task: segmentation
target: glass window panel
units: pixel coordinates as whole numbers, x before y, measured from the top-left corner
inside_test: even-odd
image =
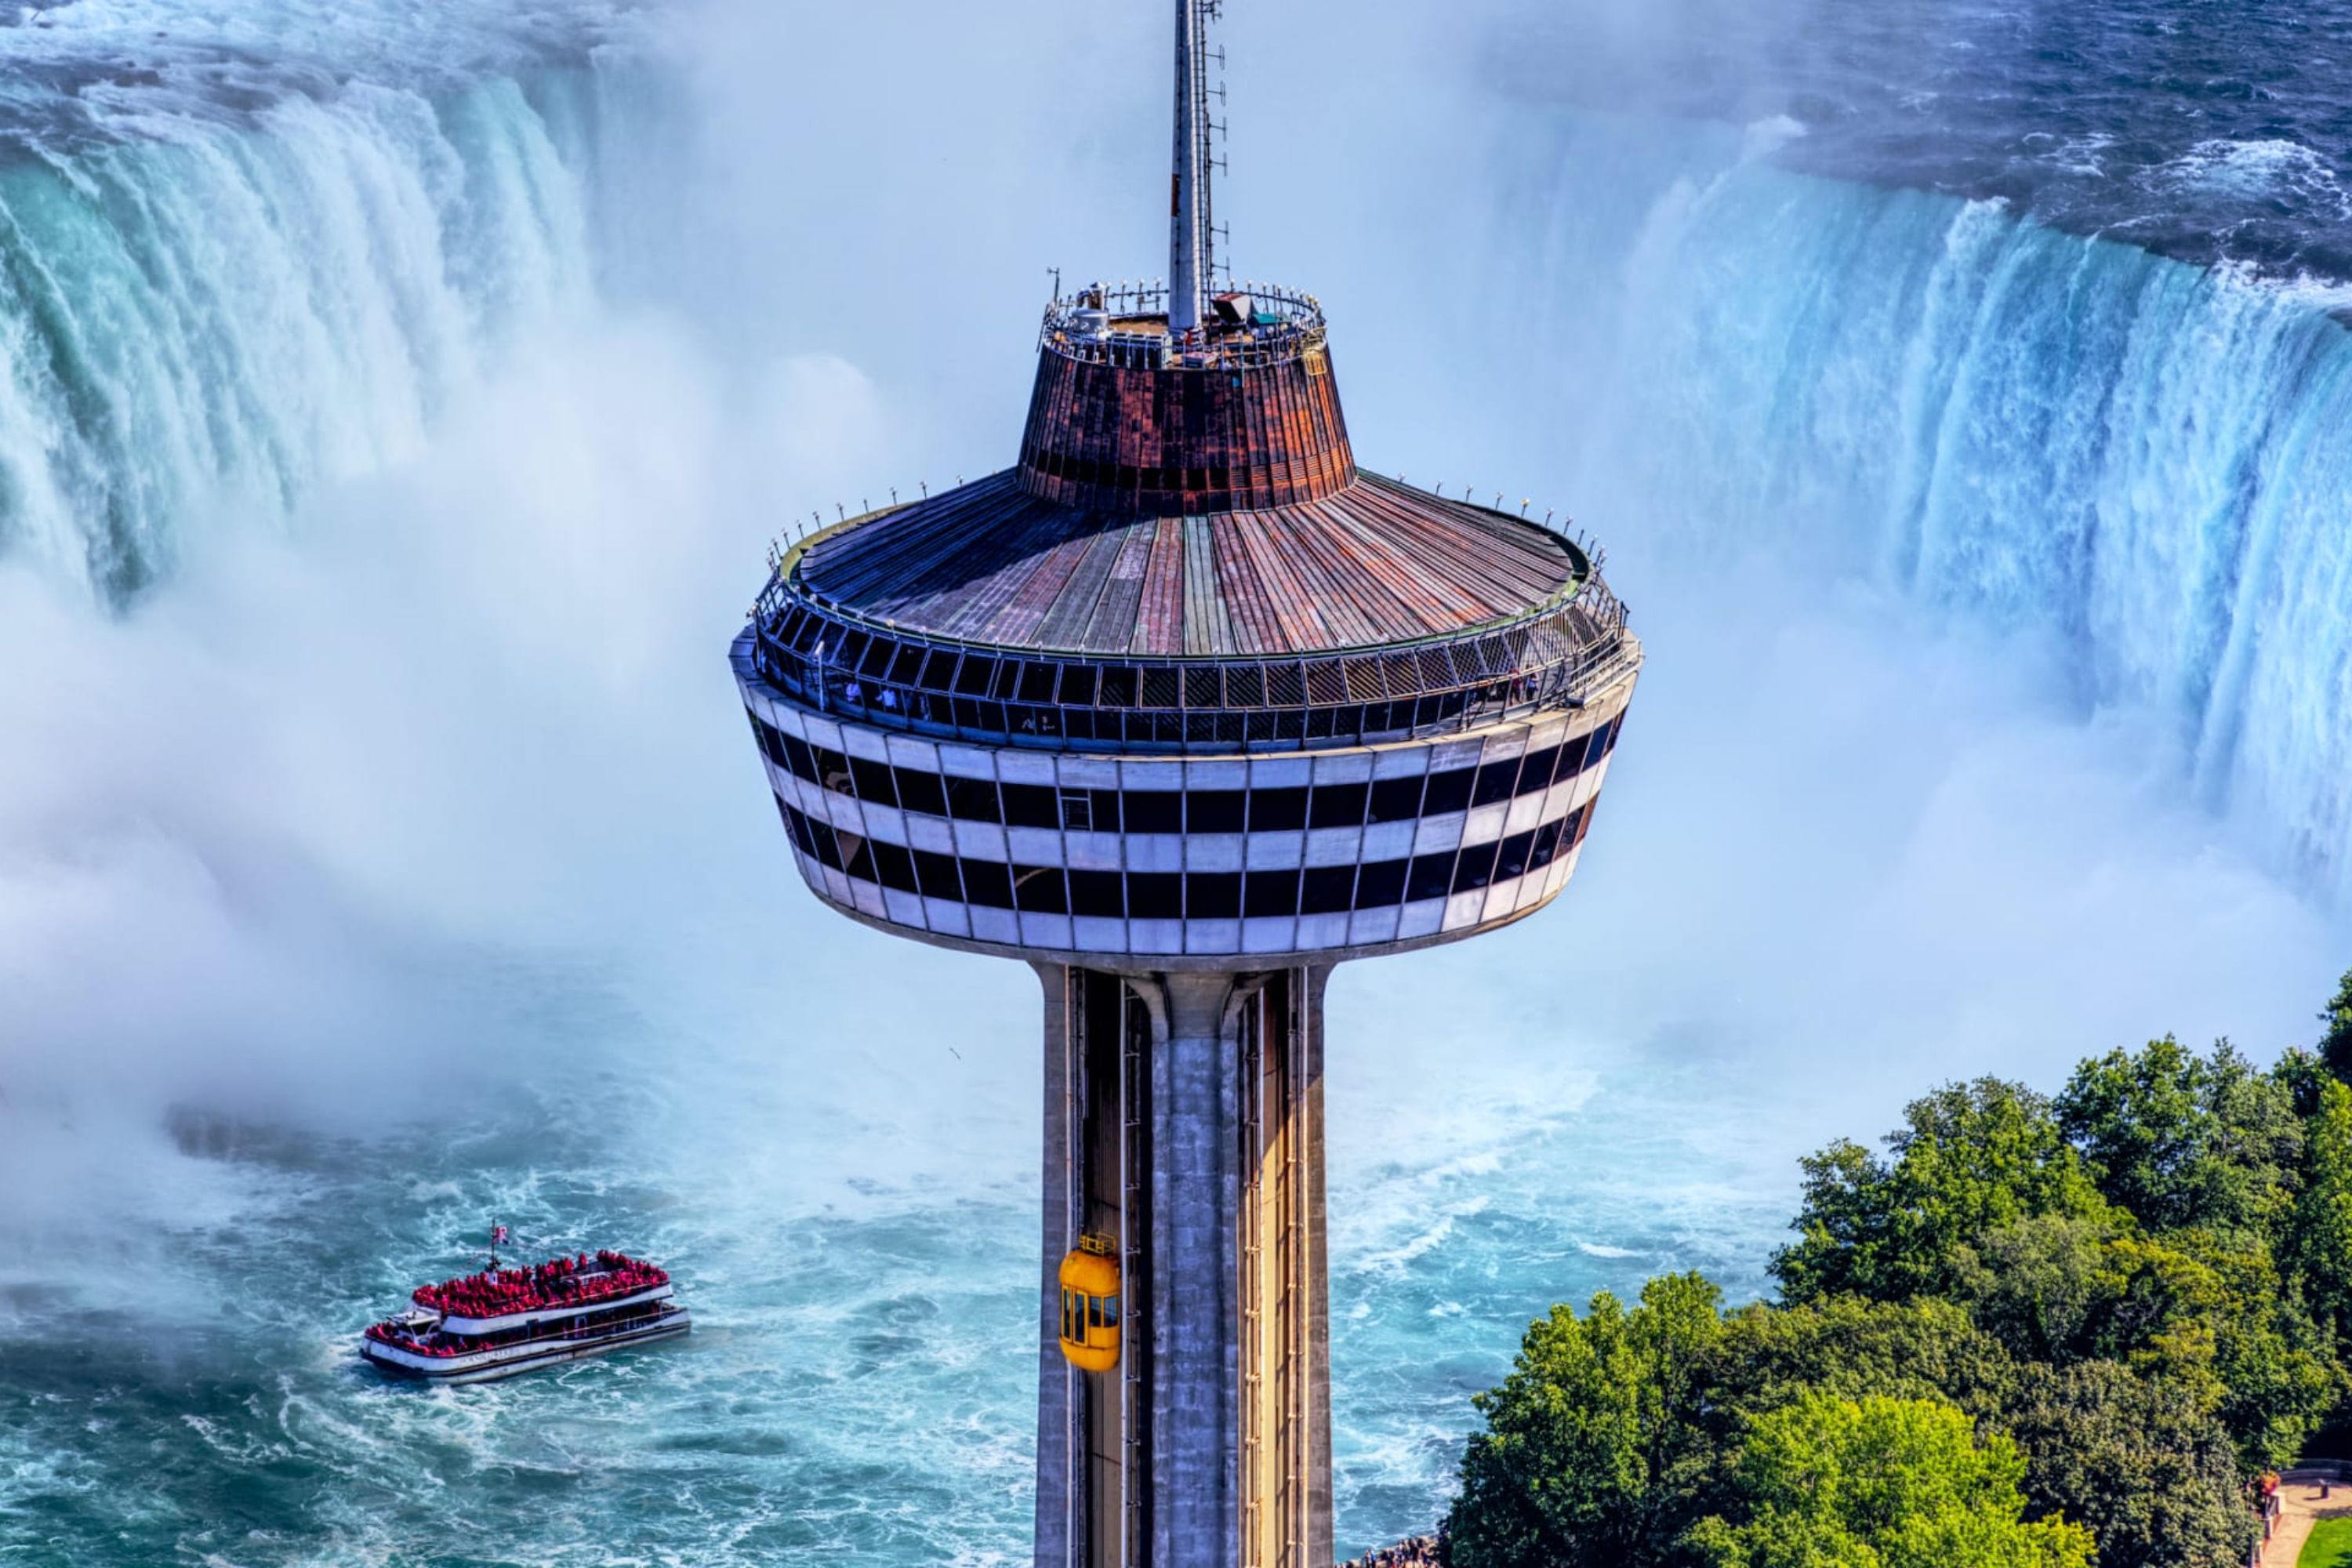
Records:
[[[1024,665],[1019,660],[1006,659],[1000,664],[992,687],[992,695],[997,700],[1010,701],[1015,698]]]
[[[939,691],[950,690],[959,656],[952,651],[934,650],[926,658],[919,684],[929,689]]]
[[[1347,696],[1346,683],[1339,662],[1334,658],[1308,662],[1306,666],[1306,678],[1309,701],[1318,704],[1335,704],[1345,700]]]
[[[796,736],[785,733],[782,738],[788,768],[796,776],[809,782],[816,782],[818,776],[811,750],[805,742]]]
[[[1393,906],[1402,900],[1407,878],[1408,860],[1400,858],[1369,863],[1362,867],[1357,882],[1355,907],[1361,909],[1377,909]]]
[[[1134,707],[1138,702],[1139,689],[1138,671],[1132,667],[1110,666],[1102,668],[1097,706],[1124,709]]]
[[[1217,713],[1203,711],[1196,711],[1184,714],[1183,734],[1189,743],[1206,746],[1217,739]]]
[[[939,775],[910,768],[899,768],[893,770],[900,803],[905,809],[940,816],[947,816],[948,810],[944,787]]]
[[[949,776],[946,781],[949,814],[960,819],[991,823],[1002,822],[1001,810],[993,781]]]
[[[1299,903],[1301,875],[1298,870],[1258,870],[1248,873],[1245,879],[1244,913],[1252,918],[1288,916],[1297,912]]]
[[[1000,786],[1005,822],[1008,826],[1055,829],[1062,826],[1056,792],[1052,786],[1007,783]]]
[[[1094,831],[1114,833],[1122,831],[1121,816],[1121,795],[1117,789],[1096,789],[1087,793],[1090,801]]]
[[[1175,834],[1182,831],[1182,795],[1174,791],[1129,791],[1123,795],[1124,831],[1130,834],[1153,833]]]
[[[1065,668],[1060,689],[1060,701],[1066,705],[1082,707],[1090,706],[1095,700],[1098,671],[1096,667],[1087,665],[1071,665]]]
[[[925,661],[925,651],[915,645],[900,645],[891,662],[887,678],[897,684],[910,686],[918,683],[920,670]]]
[[[1458,855],[1451,889],[1457,894],[1487,888],[1493,879],[1497,846],[1492,842],[1482,845],[1465,847]]]
[[[970,697],[979,697],[986,694],[995,675],[996,664],[994,659],[980,656],[969,656],[962,660],[954,687],[956,693]]]
[[[861,758],[851,758],[850,766],[858,797],[867,803],[894,808],[898,803],[888,765]]]
[[[1075,870],[1068,873],[1071,910],[1073,915],[1116,919],[1124,916],[1122,878],[1118,872]]]
[[[1175,873],[1132,873],[1127,878],[1129,916],[1138,919],[1181,919],[1182,915],[1182,876]]]
[[[1020,700],[1030,704],[1047,704],[1054,701],[1057,666],[1046,663],[1030,663],[1024,666],[1019,689]]]
[[[1186,879],[1187,919],[1236,919],[1241,911],[1242,876],[1234,872],[1192,872]]]
[[[1184,672],[1184,700],[1186,708],[1208,710],[1223,707],[1223,701],[1220,669],[1213,666],[1202,667],[1188,667]]]
[[[876,840],[870,846],[879,881],[887,888],[907,893],[919,891],[910,854],[905,847]]]
[[[1187,792],[1186,831],[1196,834],[1216,833],[1220,834],[1239,833],[1244,830],[1244,792],[1238,790],[1204,790]]]
[[[838,871],[846,869],[837,834],[829,825],[811,817],[808,826],[818,859],[827,868]]]
[[[1249,792],[1249,831],[1294,831],[1305,827],[1307,819],[1307,790],[1302,786],[1258,789]]]
[[[1016,866],[1013,870],[1015,900],[1018,908],[1024,912],[1064,914],[1068,913],[1066,890],[1062,868]]]
[[[1531,753],[1525,758],[1520,768],[1516,793],[1522,795],[1538,792],[1549,787],[1558,768],[1558,747]]]
[[[1270,710],[1259,710],[1249,713],[1246,717],[1245,738],[1250,742],[1272,742],[1276,739],[1279,731],[1279,717]]]
[[[1276,707],[1302,707],[1306,700],[1306,685],[1300,666],[1296,663],[1270,663],[1265,666],[1267,705]]]
[[[1494,869],[1494,878],[1497,882],[1522,876],[1530,868],[1532,847],[1536,833],[1532,830],[1511,836],[1503,841]]]
[[[961,902],[963,896],[954,857],[916,848],[913,853],[917,880],[921,892],[928,897]]]
[[[1363,783],[1318,784],[1314,788],[1310,806],[1309,826],[1317,828],[1355,827],[1363,825],[1370,786]]]
[[[1263,668],[1255,665],[1230,667],[1224,672],[1227,704],[1236,708],[1255,708],[1263,705],[1265,686]]]
[[[848,759],[841,752],[824,748],[814,748],[814,754],[823,787],[835,793],[848,795],[852,791]]]
[[[1410,696],[1421,689],[1419,676],[1413,655],[1407,653],[1384,656],[1381,662],[1381,673],[1388,694],[1391,696]]]
[[[1174,709],[1179,706],[1180,686],[1179,672],[1171,667],[1144,667],[1142,670],[1142,687],[1141,706],[1150,709]]]
[[[979,728],[992,734],[1009,732],[1006,712],[1003,705],[992,700],[985,700],[978,703]]]
[[[1353,905],[1356,879],[1356,868],[1349,866],[1308,868],[1303,873],[1299,912],[1311,915],[1347,912]]]
[[[1308,709],[1306,715],[1306,734],[1308,739],[1329,739],[1333,737],[1337,721],[1334,710],[1329,708]]]
[[[1562,823],[1556,821],[1545,825],[1536,832],[1530,856],[1529,869],[1539,869],[1549,866],[1556,858],[1560,843]]]
[[[1421,649],[1417,656],[1419,684],[1423,690],[1443,690],[1456,683],[1444,647]]]
[[[1516,788],[1520,759],[1514,759],[1486,763],[1478,769],[1472,801],[1473,806],[1482,806],[1511,798]]]
[[[1452,851],[1412,858],[1408,869],[1406,894],[1408,900],[1419,900],[1447,896],[1451,890],[1454,856]]]
[[[1286,710],[1276,714],[1276,741],[1280,742],[1297,742],[1305,738],[1306,713],[1299,710]]]
[[[1402,821],[1419,816],[1425,777],[1415,773],[1412,776],[1376,780],[1370,789],[1369,820],[1376,824]]]
[[[836,668],[852,669],[858,668],[869,647],[869,639],[866,634],[857,631],[851,631],[831,646],[831,655],[826,662]]]
[[[961,864],[962,878],[968,900],[973,904],[1000,909],[1012,909],[1013,904],[1010,868],[1003,864],[976,859],[965,859]]]

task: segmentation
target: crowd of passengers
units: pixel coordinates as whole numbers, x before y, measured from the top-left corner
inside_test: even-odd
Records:
[[[462,1318],[481,1319],[578,1304],[623,1295],[668,1283],[667,1272],[648,1263],[609,1249],[600,1249],[592,1260],[586,1253],[554,1259],[531,1268],[490,1270],[415,1289],[412,1298],[420,1308]]]
[[[1446,1535],[1442,1527],[1437,1534],[1412,1538],[1393,1547],[1371,1552],[1346,1564],[1341,1568],[1444,1568],[1448,1561]]]
[[[545,1324],[472,1335],[449,1333],[430,1327],[420,1331],[397,1319],[375,1323],[363,1331],[365,1338],[410,1353],[435,1358],[459,1357],[522,1342],[570,1341],[611,1334],[660,1318],[668,1309],[656,1303],[563,1321],[573,1325],[556,1332],[547,1332]]]

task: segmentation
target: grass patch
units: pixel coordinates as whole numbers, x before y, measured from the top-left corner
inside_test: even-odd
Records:
[[[2352,1568],[2352,1518],[2331,1518],[2318,1521],[2297,1558],[2295,1568]]]

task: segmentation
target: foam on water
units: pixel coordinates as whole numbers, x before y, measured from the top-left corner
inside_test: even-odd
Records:
[[[1035,1321],[1035,984],[1012,967],[891,948],[798,896],[716,658],[782,483],[744,449],[773,444],[803,473],[919,405],[835,356],[730,367],[614,309],[601,283],[614,114],[643,117],[667,89],[566,50],[467,5],[358,17],[360,57],[472,63],[302,84],[343,14],[290,6],[211,12],[210,86],[107,85],[113,116],[0,171],[7,283],[60,306],[0,309],[0,540],[13,658],[69,648],[64,698],[14,687],[0,710],[43,742],[0,797],[0,961],[31,956],[45,1037],[0,1033],[0,1171],[94,1171],[85,1200],[0,1217],[0,1552],[57,1563],[378,1563],[462,1549],[493,1561],[1013,1563],[1026,1547]],[[1483,464],[1532,452],[1614,545],[1655,656],[1575,892],[1555,912],[1481,944],[1341,973],[1331,991],[1332,1321],[1341,1544],[1354,1550],[1430,1524],[1480,1390],[1550,1304],[1693,1267],[1752,1297],[1795,1193],[1794,1152],[1885,1124],[1900,1097],[1953,1070],[2050,1074],[2136,1032],[2236,1030],[2258,1054],[2295,1039],[2333,959],[2331,927],[2255,866],[2337,865],[2347,809],[2341,333],[2288,292],[2042,229],[2000,205],[1841,184],[1776,167],[1795,127],[1766,116],[1751,129],[1547,119],[1433,184],[1471,220],[1358,233],[1318,244],[1396,359],[1350,361],[1350,416]],[[354,1364],[352,1334],[420,1280],[458,1268],[492,1216],[545,1251],[621,1244],[673,1268],[699,1325],[685,1344],[463,1392],[392,1387]],[[1433,233],[1506,333],[1481,353],[1392,255]],[[157,12],[81,2],[23,34],[86,73],[110,17],[123,40]],[[212,1071],[82,1037],[79,1024],[218,1055]],[[258,78],[234,76],[251,16],[295,40]],[[1469,386],[1416,374],[1408,332],[1427,327]],[[118,621],[87,612],[181,568]],[[28,558],[77,607],[26,588]],[[394,1068],[447,1064],[426,1094]],[[376,620],[332,603],[361,584]],[[100,947],[79,996],[64,970]]]

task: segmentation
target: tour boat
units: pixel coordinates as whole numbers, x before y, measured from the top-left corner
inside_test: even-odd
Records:
[[[362,1357],[385,1372],[445,1383],[485,1382],[684,1334],[691,1325],[687,1309],[674,1300],[669,1274],[656,1266],[613,1250],[552,1259],[530,1268],[496,1268],[415,1289],[411,1310],[367,1328],[361,1346]]]

